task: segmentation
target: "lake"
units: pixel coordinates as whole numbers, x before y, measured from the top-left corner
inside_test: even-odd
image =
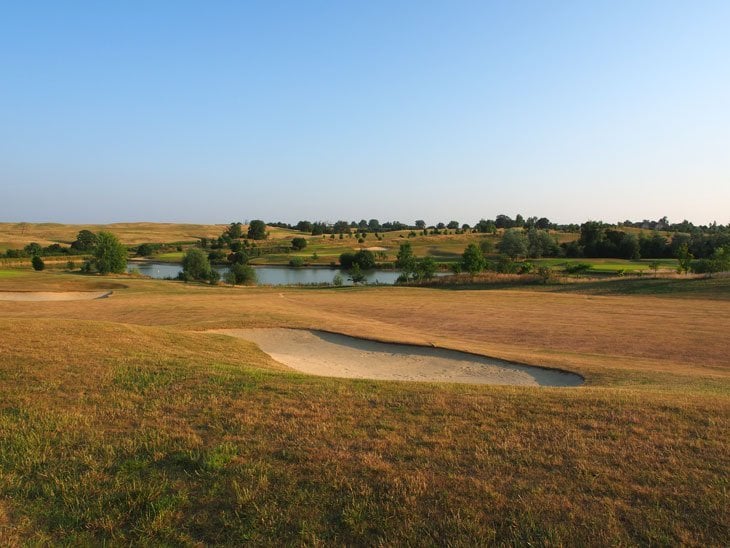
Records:
[[[262,285],[291,285],[332,283],[334,276],[340,274],[343,278],[343,285],[353,285],[347,276],[347,272],[337,268],[321,267],[302,267],[298,268],[279,266],[253,266],[257,276],[257,284]],[[173,263],[138,262],[129,262],[127,271],[136,270],[143,275],[158,279],[176,278],[182,270],[182,265]],[[397,270],[370,270],[364,272],[367,283],[394,284],[400,274]],[[213,266],[222,276],[228,271],[228,267],[222,266]]]

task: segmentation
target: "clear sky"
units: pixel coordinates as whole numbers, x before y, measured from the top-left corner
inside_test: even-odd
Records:
[[[43,2],[25,0],[0,3],[0,221],[114,222],[134,220],[216,222],[261,218],[271,221],[361,219],[475,222],[501,213],[546,216],[557,222],[640,220],[668,216],[671,221],[730,223],[730,0],[516,1],[243,1]]]

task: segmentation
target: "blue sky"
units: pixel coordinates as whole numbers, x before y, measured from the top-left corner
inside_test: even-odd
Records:
[[[0,3],[0,221],[116,222],[136,220],[214,222],[260,218],[272,221],[361,219],[473,222],[499,213],[547,216],[556,222],[655,218],[730,223],[730,1],[687,1],[308,2],[27,2]]]

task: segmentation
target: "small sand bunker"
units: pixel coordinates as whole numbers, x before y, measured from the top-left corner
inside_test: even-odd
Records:
[[[50,291],[0,291],[0,301],[32,301],[36,302],[45,301],[76,301],[91,300],[108,297],[112,294],[112,291],[60,291],[56,292]]]
[[[386,251],[389,249],[385,247],[376,246],[372,246],[374,247],[369,247],[363,248],[370,251]]]
[[[216,330],[215,332],[242,338],[255,343],[275,360],[296,370],[314,375],[349,378],[504,385],[543,386],[578,386],[584,381],[579,375],[545,368],[522,365],[451,350],[377,342],[318,331],[276,328],[272,329],[248,329]]]

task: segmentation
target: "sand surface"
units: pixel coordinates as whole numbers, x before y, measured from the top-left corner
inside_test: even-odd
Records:
[[[45,291],[0,291],[0,301],[71,301],[90,300],[107,297],[113,293],[110,291],[61,291],[57,292]]]
[[[276,328],[272,329],[243,329],[215,330],[214,332],[242,338],[254,342],[275,360],[296,370],[314,375],[349,378],[504,385],[543,386],[577,386],[583,382],[579,375],[554,370],[522,365],[450,350],[377,342],[318,331]]]

